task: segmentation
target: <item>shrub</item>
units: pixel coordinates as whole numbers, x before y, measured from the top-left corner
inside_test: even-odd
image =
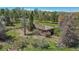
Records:
[[[54,33],[56,36],[60,36],[60,32],[61,34],[60,29],[61,28],[54,28]]]

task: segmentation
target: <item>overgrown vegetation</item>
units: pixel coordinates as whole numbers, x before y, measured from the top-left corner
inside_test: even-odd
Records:
[[[68,50],[79,50],[79,41],[78,43],[79,37],[79,16],[78,14],[79,12],[75,13],[65,12],[61,13],[63,12],[58,12],[54,11],[56,12],[45,11],[41,11],[37,9],[33,10],[26,10],[22,8],[14,8],[10,10],[6,8],[2,9],[0,9],[0,31],[1,29],[0,33],[6,34],[5,35],[6,36],[5,39],[7,40],[3,41],[2,41],[4,37],[5,36],[1,34],[0,35],[0,50],[7,51],[5,50],[10,51],[10,50],[13,51],[15,50],[20,51],[27,51],[25,50],[32,51],[39,51],[37,50],[44,51],[49,51],[47,50],[51,51],[53,50],[55,51],[62,50],[62,51],[66,50],[70,51]]]

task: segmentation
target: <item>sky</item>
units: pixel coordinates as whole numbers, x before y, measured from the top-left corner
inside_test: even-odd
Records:
[[[79,7],[21,7],[19,8],[24,8],[26,10],[32,10],[36,9],[46,11],[55,11],[62,12],[60,11],[67,12],[79,12]],[[14,7],[1,7],[0,10],[1,8],[5,8],[12,9],[16,7]]]
[[[79,7],[29,7],[25,9],[36,9],[40,10],[53,11],[57,11],[62,12],[60,11],[69,12],[75,12],[79,11]]]

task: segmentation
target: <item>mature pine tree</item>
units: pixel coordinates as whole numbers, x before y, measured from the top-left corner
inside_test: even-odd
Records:
[[[29,21],[28,25],[29,23],[28,28],[29,31],[33,31],[33,30],[35,27],[33,23],[34,19],[33,18],[33,10],[29,16]]]

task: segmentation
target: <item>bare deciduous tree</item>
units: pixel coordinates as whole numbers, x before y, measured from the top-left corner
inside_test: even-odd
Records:
[[[74,47],[78,45],[78,35],[76,33],[76,26],[79,26],[77,25],[76,24],[76,20],[78,19],[76,15],[74,13],[70,13],[62,15],[62,17],[59,17],[59,20],[63,20],[59,22],[61,31],[62,33],[61,37],[58,44],[59,47]]]

